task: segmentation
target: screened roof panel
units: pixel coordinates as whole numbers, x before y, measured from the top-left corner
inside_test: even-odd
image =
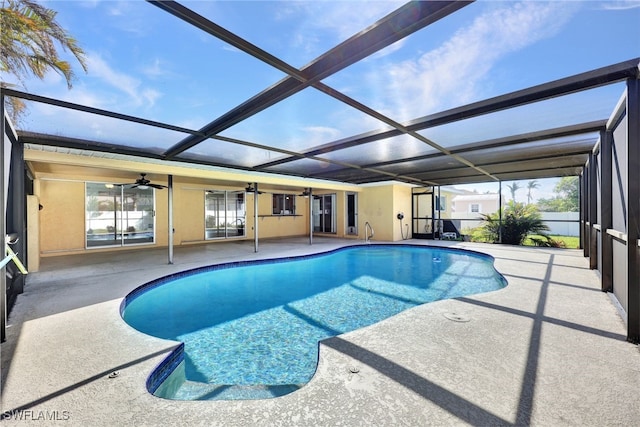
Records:
[[[284,77],[284,73],[169,14],[145,1],[97,2],[55,1],[48,5],[58,12],[57,17],[86,51],[88,59],[86,75],[78,66],[74,87],[70,91],[58,77],[54,85],[51,78],[44,81],[34,80],[27,85],[30,92],[91,106],[196,129]],[[78,63],[71,59],[70,63],[75,67]]]
[[[262,171],[296,175],[307,177],[321,174],[343,169],[345,167],[321,161],[310,159],[300,159],[281,165],[277,165],[265,169]]]
[[[87,150],[146,153],[151,157],[358,183],[395,179],[412,183],[424,176],[440,184],[549,176],[579,172],[572,162],[581,160],[625,89],[624,79],[638,77],[640,7],[622,10],[573,2],[453,2],[367,3],[365,8],[351,2],[121,2],[51,2],[63,26],[81,42],[88,55],[89,74],[79,74],[71,92],[56,75],[28,82],[29,91],[54,101],[34,102],[26,95],[30,115],[16,127],[33,143],[77,147]],[[569,131],[553,134],[552,129],[590,124],[584,132]],[[76,110],[62,107],[63,99],[81,107]],[[25,97],[21,94],[2,89],[11,96]],[[556,139],[541,135],[548,130]]]
[[[425,159],[410,161],[388,165],[373,166],[372,168],[390,173],[395,172],[410,175],[426,171],[438,171],[456,168],[466,168],[467,166],[461,162],[453,158],[446,156],[439,156]]]
[[[524,160],[517,162],[512,162],[508,161],[504,162],[497,161],[490,164],[481,165],[483,169],[495,176],[499,176],[506,173],[524,173],[528,171],[562,169],[569,167],[582,167],[588,159],[588,153],[581,155],[572,155],[547,159],[540,159]],[[444,168],[437,170],[423,169],[423,172],[412,174],[410,175],[416,178],[438,182],[449,177],[455,177],[459,178],[467,176],[472,176],[481,175],[475,170],[470,168],[460,167],[454,167],[450,168]]]
[[[563,138],[557,141],[546,140],[514,145],[505,147],[496,147],[489,150],[478,150],[467,152],[461,154],[464,158],[476,164],[480,165],[497,161],[519,161],[534,157],[551,158],[555,156],[560,156],[581,153],[590,152],[597,141],[598,137],[594,135],[590,137],[574,138],[575,139]]]
[[[616,84],[546,100],[475,117],[423,130],[418,132],[446,148],[450,148],[478,141],[499,138],[508,136],[583,123],[607,118],[619,98],[624,91],[624,84]]]
[[[186,137],[189,133],[181,132],[133,122],[82,111],[73,110],[32,101],[25,100],[29,113],[24,120],[18,123],[18,130],[28,130],[28,132],[64,138],[72,138],[87,141],[87,145],[91,146],[91,142],[101,143],[103,147],[114,146],[129,147],[133,149],[147,151],[158,154],[162,153],[176,141]]]
[[[580,174],[582,170],[582,167],[571,167],[559,169],[557,168],[549,169],[497,174],[497,178],[502,181],[510,181],[526,179],[534,179],[553,178],[565,176],[575,176]],[[440,185],[454,185],[480,183],[497,182],[488,179],[485,175],[479,175],[467,176],[458,176],[444,177],[439,180]]]
[[[374,163],[393,161],[393,160],[423,155],[430,153],[439,152],[430,146],[408,135],[402,135],[392,138],[388,138],[357,146],[340,150],[327,152],[320,154],[321,157],[333,160],[346,162],[359,165],[364,165]]]
[[[402,5],[405,1],[387,1],[367,2],[364,8],[364,2],[333,2],[329,5],[325,2],[279,2],[267,1],[253,2],[247,1],[229,2],[186,1],[181,3],[201,15],[294,66],[300,68],[320,56],[326,51],[379,20]],[[258,16],[262,18],[258,27],[246,16]]]
[[[264,162],[281,155],[280,153],[262,148],[249,146],[216,139],[209,139],[180,154],[176,158],[182,160],[191,160],[218,165],[225,165],[246,168],[252,168],[255,164]]]
[[[640,53],[640,25],[640,11],[632,8],[604,13],[605,5],[599,5],[592,8],[581,2],[476,2],[408,37],[393,47],[345,69],[328,78],[325,83],[337,88],[348,88],[351,96],[399,121],[404,121],[507,93],[625,60]]]
[[[305,151],[319,145],[354,134],[383,127],[383,123],[366,115],[359,111],[312,88],[307,88],[268,108],[221,132],[223,136],[251,141],[284,149],[299,151]]]

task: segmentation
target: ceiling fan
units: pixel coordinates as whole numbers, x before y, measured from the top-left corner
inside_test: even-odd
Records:
[[[159,184],[154,184],[149,181],[151,180],[146,179],[146,173],[141,173],[140,179],[139,177],[135,183],[117,184],[115,185],[122,186],[127,186],[130,188],[138,188],[142,190],[150,188],[161,189],[167,188],[167,186]]]
[[[248,183],[248,185],[245,189],[246,192],[249,193],[256,193],[259,195],[264,193],[260,191],[257,191],[255,187],[250,183]]]

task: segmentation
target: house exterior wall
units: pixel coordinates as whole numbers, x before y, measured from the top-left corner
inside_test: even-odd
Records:
[[[390,219],[393,215],[393,187],[390,185],[386,186],[367,187],[360,197],[359,219],[358,226],[360,233],[364,239],[365,233],[365,223],[369,223],[375,232],[374,240],[393,240],[393,229],[390,225]]]
[[[456,196],[452,202],[454,211],[452,215],[452,219],[460,220],[460,228],[462,232],[481,226],[483,222],[481,214],[493,214],[499,210],[499,198],[497,194],[493,195],[487,194],[469,194]],[[479,212],[472,212],[472,205],[478,204]]]
[[[297,197],[292,193],[292,197],[296,197],[295,206],[296,210],[295,215],[273,215],[272,211],[273,207],[272,194],[266,194],[258,195],[258,228],[259,238],[302,236],[309,234],[309,198]],[[250,237],[254,238],[254,217],[253,196],[249,195],[247,199],[247,225],[249,229]]]
[[[365,234],[365,223],[369,222],[375,233],[373,240],[378,241],[399,241],[403,239],[402,233],[406,233],[406,229],[404,224],[409,224],[409,233],[411,232],[410,228],[411,204],[411,187],[406,185],[389,183],[381,185],[365,187],[359,197],[359,220],[358,225],[360,238],[364,238]],[[405,216],[401,223],[397,216],[401,211]]]
[[[39,271],[40,261],[40,243],[39,220],[39,205],[40,205],[38,197],[34,195],[28,195],[27,198],[27,248],[27,264],[26,266],[28,271],[36,272]]]
[[[191,242],[200,242],[204,240],[205,232],[205,194],[203,189],[199,188],[185,188],[179,184],[174,184],[174,226],[175,232],[174,239],[174,243],[178,245]]]
[[[108,159],[98,159],[55,153],[30,152],[26,150],[28,161],[66,165],[58,168],[61,172],[39,172],[35,178],[33,199],[29,209],[29,238],[38,243],[30,246],[33,271],[37,271],[40,257],[92,252],[127,250],[143,250],[149,246],[164,247],[168,246],[168,190],[155,190],[155,243],[149,244],[85,248],[85,182],[121,182],[130,180],[130,171],[145,170],[155,174],[173,174],[173,241],[176,246],[182,245],[223,242],[229,239],[205,240],[205,190],[241,191],[252,178],[245,175],[240,179],[232,172],[222,172],[201,177],[186,177],[179,174],[202,173],[191,168],[163,166],[162,173],[156,165],[121,162]],[[298,182],[294,179],[265,177],[274,183],[261,183],[259,189],[266,192],[258,196],[258,220],[259,238],[302,236],[308,236],[310,231],[309,205],[311,198],[298,196],[308,182]],[[384,218],[389,218],[393,203],[379,203],[378,198],[380,193],[393,199],[392,185],[378,194],[378,189],[364,189],[351,185],[327,183],[327,189],[320,190],[314,189],[314,195],[335,194],[336,232],[326,235],[364,240],[364,221],[362,213],[368,199],[390,211]],[[346,235],[346,192],[358,193],[359,222],[359,236]],[[272,193],[286,193],[296,197],[296,214],[279,216],[272,213]],[[245,193],[245,236],[232,239],[254,240],[255,227],[253,193]],[[382,235],[376,236],[382,240],[392,240],[395,234],[380,231],[386,228],[391,230],[390,223],[376,227]],[[301,188],[298,192],[291,190],[278,190],[284,185]],[[114,170],[123,170],[123,177],[114,177]],[[79,172],[95,165],[89,175]],[[166,181],[156,178],[152,182],[167,185]],[[370,198],[365,195],[369,190],[374,194]],[[343,186],[346,190],[331,188]],[[38,204],[44,207],[38,211]]]
[[[85,213],[84,207],[85,187],[84,182],[47,180],[40,183],[40,204],[44,207],[40,212],[40,246],[42,254],[49,254],[59,252],[83,251],[85,246],[85,233],[84,229]]]
[[[440,209],[440,218],[445,219],[451,219],[453,216],[454,208],[453,210],[454,205],[453,198],[456,197],[456,194],[445,190],[440,189],[440,196],[444,202],[444,209]],[[436,210],[434,211],[435,218],[438,218],[438,211],[437,209],[438,205],[435,200],[438,196],[438,192],[439,191],[435,190],[434,197],[434,202]]]
[[[40,253],[43,257],[84,251],[117,250],[121,247],[95,248],[85,249],[85,182],[48,178],[40,180],[38,197],[44,207],[39,215]],[[211,189],[211,185],[196,186],[174,179],[173,195],[174,223],[174,244],[178,245],[219,241],[205,239],[205,190]],[[296,197],[296,216],[272,216],[272,201],[271,194],[263,194],[259,196],[259,237],[263,238],[307,235],[309,231],[309,198]],[[166,246],[168,242],[168,190],[155,190],[155,246]],[[253,195],[248,194],[245,200],[246,212],[245,239],[254,239],[254,218]],[[345,227],[339,225],[344,222],[343,204],[337,204],[338,231],[335,235],[341,235]],[[215,189],[239,191],[238,188],[215,185]],[[91,182],[100,182],[99,177],[92,177]],[[127,246],[126,249],[134,249],[138,246]],[[114,179],[104,179],[105,183]]]

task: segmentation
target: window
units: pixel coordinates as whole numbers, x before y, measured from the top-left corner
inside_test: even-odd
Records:
[[[273,215],[295,215],[295,195],[291,194],[273,194],[272,201],[273,199],[273,209],[272,211]]]
[[[129,188],[106,183],[86,183],[85,192],[85,225],[86,247],[121,246],[132,244],[149,243],[155,243],[155,194],[153,188]]]
[[[470,207],[470,212],[475,213],[479,213],[480,211],[480,205],[478,204],[471,204]]]
[[[446,196],[435,196],[436,204],[436,210],[439,211],[446,211]]]
[[[246,215],[245,204],[245,196],[244,192],[236,191],[214,190],[209,190],[205,192],[205,239],[240,237],[245,235],[245,219]]]

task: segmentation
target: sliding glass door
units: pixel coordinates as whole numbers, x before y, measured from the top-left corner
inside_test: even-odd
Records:
[[[86,247],[122,246],[134,244],[155,243],[155,201],[153,188],[129,188],[106,183],[86,183],[86,189],[85,198],[86,202],[85,225]]]
[[[205,238],[210,239],[236,237],[245,235],[245,193],[240,191],[209,190],[205,192]]]
[[[313,231],[315,232],[336,233],[335,204],[336,197],[335,194],[328,194],[326,195],[314,195],[312,200],[313,224]]]

